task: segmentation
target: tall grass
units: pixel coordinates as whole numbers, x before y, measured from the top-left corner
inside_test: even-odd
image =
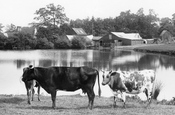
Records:
[[[152,98],[156,100],[157,100],[158,95],[159,97],[160,91],[161,91],[163,87],[163,83],[160,81],[156,80],[154,84],[153,90],[152,93]]]

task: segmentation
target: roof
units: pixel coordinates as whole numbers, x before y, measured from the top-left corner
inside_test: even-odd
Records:
[[[97,41],[103,37],[101,36],[93,36],[92,40]]]
[[[142,37],[138,34],[140,33],[131,33],[117,32],[110,32],[116,36],[117,36],[121,38],[129,39],[134,40],[142,39]]]
[[[18,26],[16,30],[10,31],[6,31],[5,34],[6,32],[5,36],[9,37],[14,36],[15,33],[22,32],[26,34],[29,34],[33,36],[36,34],[37,30],[35,27],[20,27]]]
[[[76,37],[82,37],[86,39],[87,40],[88,40],[92,41],[93,37],[93,35],[82,36],[74,35],[66,35],[69,40],[72,41],[73,38]]]
[[[76,36],[72,35],[66,35],[69,40],[72,41],[72,39]]]
[[[72,28],[77,35],[87,35],[87,33],[81,28]]]
[[[27,34],[34,35],[36,30],[35,29],[37,28],[33,27],[22,27],[21,30],[21,32],[23,32]]]
[[[163,30],[160,35],[161,36],[165,35],[163,34],[167,34],[171,35],[171,33],[169,31],[165,30]]]
[[[93,39],[93,35],[87,35],[86,37],[90,39],[91,41]]]

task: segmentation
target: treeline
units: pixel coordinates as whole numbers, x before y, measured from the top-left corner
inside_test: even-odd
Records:
[[[173,18],[171,19],[167,17],[160,19],[154,11],[155,10],[150,9],[148,14],[146,16],[144,13],[144,9],[142,8],[135,13],[131,13],[131,11],[130,10],[123,12],[120,13],[120,15],[114,18],[104,18],[106,19],[96,18],[96,20],[93,16],[90,20],[89,18],[81,20],[79,19],[70,21],[70,26],[73,27],[82,27],[88,34],[92,34],[96,36],[102,36],[109,32],[119,32],[134,33],[136,32],[140,34],[142,38],[146,39],[159,37],[160,33],[164,30],[168,30],[174,37],[175,35],[175,14],[172,15]]]
[[[85,38],[83,37],[75,37],[70,41],[64,36],[50,35],[52,36],[46,37],[34,37],[29,34],[24,33],[20,32],[16,32],[13,36],[8,37],[8,38],[2,35],[0,35],[0,50],[18,50],[35,49],[83,49],[92,44],[90,43],[92,42],[87,42]]]
[[[108,18],[102,19],[93,17],[84,19],[70,20],[66,16],[64,12],[64,8],[59,5],[55,6],[54,4],[50,4],[45,7],[38,10],[35,13],[37,16],[33,18],[39,22],[34,22],[30,23],[32,26],[37,28],[37,32],[35,36],[18,31],[17,30],[17,26],[11,24],[7,31],[12,31],[16,33],[13,36],[7,37],[0,35],[0,49],[70,49],[68,48],[75,49],[82,49],[89,45],[92,45],[91,42],[87,42],[87,40],[83,37],[76,37],[70,42],[65,36],[71,28],[83,28],[87,34],[97,36],[102,36],[110,32],[122,32],[131,33],[136,32],[140,34],[142,38],[146,39],[151,38],[159,37],[159,35],[164,29],[168,30],[174,37],[175,33],[175,14],[171,15],[174,17],[172,19],[166,18],[159,19],[156,14],[153,10],[149,10],[149,13],[145,16],[143,8],[139,9],[136,13],[131,13],[130,10],[120,13],[120,15],[113,18]],[[2,24],[0,24],[0,30],[3,28]]]

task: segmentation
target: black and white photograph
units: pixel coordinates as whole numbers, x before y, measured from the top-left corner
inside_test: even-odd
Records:
[[[0,3],[0,93],[0,115],[175,115],[175,85],[175,0],[1,0]]]

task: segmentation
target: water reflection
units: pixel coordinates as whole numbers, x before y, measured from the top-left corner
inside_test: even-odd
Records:
[[[159,98],[161,99],[166,98],[171,98],[175,96],[175,93],[172,92],[167,89],[171,89],[169,84],[170,82],[171,86],[175,88],[175,84],[171,81],[175,79],[175,57],[166,56],[162,55],[158,55],[150,54],[140,53],[132,51],[124,51],[120,50],[110,51],[88,50],[34,50],[29,51],[31,50],[28,51],[0,51],[0,67],[1,71],[0,78],[0,94],[24,94],[26,93],[24,85],[20,80],[20,78],[22,74],[22,69],[30,64],[37,66],[49,67],[50,66],[61,66],[76,67],[85,65],[96,68],[96,69],[101,70],[119,70],[128,71],[133,70],[138,71],[136,70],[152,69],[156,71],[156,78],[160,80],[164,83],[164,86],[161,94]],[[109,94],[111,93],[107,93],[105,94]]]

